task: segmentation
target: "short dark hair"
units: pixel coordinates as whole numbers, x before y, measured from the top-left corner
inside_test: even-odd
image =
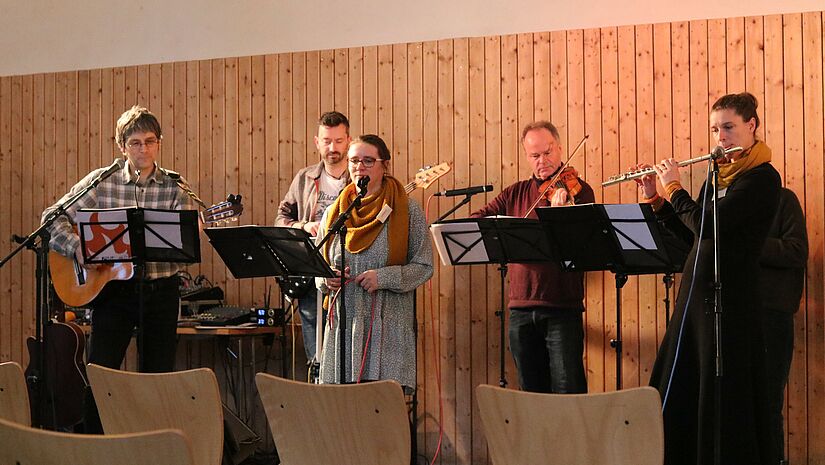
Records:
[[[158,139],[162,138],[161,128],[157,118],[146,108],[135,104],[134,106],[122,114],[117,121],[115,133],[115,140],[119,147],[124,147],[126,141],[131,134],[135,132],[150,132],[155,134]]]
[[[386,144],[380,136],[373,134],[364,134],[353,139],[350,146],[353,146],[358,143],[364,143],[372,146],[377,149],[379,158],[388,162],[391,158],[391,154]]]
[[[754,130],[758,129],[760,122],[757,112],[758,102],[755,96],[748,92],[725,95],[716,100],[711,109],[711,111],[726,109],[731,109],[746,122],[754,118],[756,123]]]
[[[528,132],[538,129],[545,129],[549,131],[553,136],[557,142],[560,142],[560,138],[559,133],[557,129],[551,122],[544,120],[529,123],[523,128],[520,141],[523,143],[526,136]]]
[[[330,111],[325,113],[320,117],[318,122],[319,126],[323,126],[331,128],[336,127],[343,124],[345,126],[347,134],[349,135],[350,124],[349,121],[345,115],[339,112],[335,111]]]

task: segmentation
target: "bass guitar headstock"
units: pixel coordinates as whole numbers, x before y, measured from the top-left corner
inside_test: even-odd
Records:
[[[201,212],[201,218],[204,224],[208,224],[212,225],[216,224],[227,223],[231,221],[236,221],[243,211],[242,196],[240,195],[231,194],[227,196],[226,201],[218,203]]]

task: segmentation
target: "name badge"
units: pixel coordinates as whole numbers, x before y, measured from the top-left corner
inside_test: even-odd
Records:
[[[389,217],[392,211],[392,208],[388,206],[390,205],[384,204],[383,207],[379,213],[377,217],[377,218],[381,223],[385,223]]]
[[[718,198],[720,199],[725,197],[727,190],[727,188],[722,188],[724,189],[719,189],[718,194]]]

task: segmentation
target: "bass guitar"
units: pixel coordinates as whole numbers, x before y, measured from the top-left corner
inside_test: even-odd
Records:
[[[416,174],[413,180],[408,183],[404,186],[405,192],[408,195],[418,188],[425,189],[432,185],[436,180],[445,175],[451,170],[450,164],[445,162],[435,166],[427,166],[419,170]],[[280,288],[285,295],[294,299],[299,299],[307,295],[310,291],[314,289],[314,278],[310,277],[287,277],[289,278],[279,279]]]
[[[49,254],[49,266],[52,282],[59,298],[68,306],[75,307],[86,305],[94,299],[108,282],[115,280],[128,280],[135,274],[131,262],[101,264],[94,268],[85,268],[73,257],[66,257],[52,250]],[[203,224],[217,224],[232,221],[242,214],[243,210],[242,199],[241,195],[229,195],[226,201],[214,205],[201,212],[200,217]]]

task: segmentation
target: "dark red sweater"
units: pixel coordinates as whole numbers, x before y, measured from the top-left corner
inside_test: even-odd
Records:
[[[557,263],[547,263],[545,264],[511,264],[508,268],[510,283],[508,308],[543,307],[584,309],[583,304],[584,291],[583,282],[583,272],[564,272]],[[499,215],[522,217],[538,196],[539,181],[532,176],[530,179],[518,182],[506,188],[492,201],[484,207],[470,215],[473,217],[481,217]],[[594,193],[591,187],[580,179],[582,190],[575,198],[577,204],[590,203],[595,201]],[[541,200],[537,206],[549,206],[547,200]],[[527,217],[538,219],[535,210]]]

